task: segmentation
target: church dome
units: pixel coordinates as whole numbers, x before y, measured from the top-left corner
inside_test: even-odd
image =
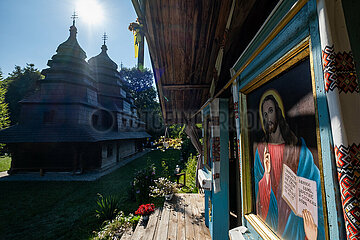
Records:
[[[68,39],[64,42],[59,45],[56,51],[56,54],[52,56],[51,60],[49,60],[47,64],[50,67],[45,69],[40,72],[46,77],[40,81],[44,82],[43,83],[51,81],[52,83],[57,82],[77,83],[83,86],[89,87],[94,90],[96,87],[96,81],[92,74],[92,70],[89,65],[85,60],[86,59],[86,55],[85,51],[81,48],[78,42],[76,37],[77,33],[77,29],[75,26],[75,19],[76,15],[74,14],[74,18],[72,26],[70,28],[70,35]]]
[[[92,66],[96,68],[109,68],[113,70],[117,70],[118,66],[115,62],[111,60],[107,53],[108,48],[107,47],[104,43],[101,48],[101,53],[96,56],[89,59],[88,63]]]
[[[80,46],[77,40],[76,36],[77,32],[77,27],[76,29],[75,24],[73,24],[70,28],[70,35],[68,39],[64,42],[59,45],[56,51],[57,53],[57,55],[62,55],[76,57],[81,59],[85,59],[86,58],[86,54],[85,52]]]

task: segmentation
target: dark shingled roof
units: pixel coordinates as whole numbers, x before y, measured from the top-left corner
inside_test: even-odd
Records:
[[[68,39],[64,42],[59,45],[56,51],[58,55],[62,55],[76,57],[81,59],[85,59],[86,58],[86,54],[85,52],[80,46],[78,42],[76,37],[77,31],[77,29],[74,24],[70,27],[70,35]]]
[[[107,52],[108,49],[106,45],[102,45],[101,50],[102,50],[101,53],[96,56],[89,59],[88,62],[91,65],[96,68],[100,67],[112,69],[112,70],[117,71],[118,66],[117,65],[108,55]]]
[[[110,140],[133,139],[137,139],[151,137],[149,134],[144,131],[129,131],[125,132],[105,131],[99,131],[87,125],[79,125],[75,126],[67,125],[59,125],[50,124],[46,125],[36,126],[19,125],[15,125],[0,131],[0,143],[13,143],[30,142],[34,143],[47,142],[97,142]]]

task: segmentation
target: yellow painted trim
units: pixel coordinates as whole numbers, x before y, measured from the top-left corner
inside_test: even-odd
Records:
[[[265,49],[265,48],[280,32],[301,9],[308,1],[309,0],[299,0],[290,10],[286,15],[278,24],[265,40],[262,43],[255,51],[242,67],[237,71],[230,81],[226,84],[224,88],[227,88],[244,70],[256,57],[261,51]]]
[[[241,183],[242,181],[243,197],[243,214],[253,213],[252,197],[253,197],[252,191],[251,170],[251,165],[249,147],[249,141],[247,127],[248,127],[247,118],[247,112],[246,95],[239,92],[240,110],[240,117],[241,125],[240,123],[241,131],[240,129],[241,147],[241,155],[242,163],[241,161],[242,176]]]
[[[276,76],[285,71],[296,63],[309,56],[309,37],[307,37],[282,57],[263,72],[255,78],[248,84],[241,89],[241,92],[247,94],[272,79]]]
[[[261,237],[262,238],[266,240],[276,240],[276,239],[280,240],[280,238],[261,220],[261,218],[254,214],[249,214],[244,216],[247,221],[253,226],[256,231]]]

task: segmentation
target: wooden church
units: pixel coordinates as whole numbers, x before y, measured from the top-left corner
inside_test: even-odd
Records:
[[[17,171],[72,171],[109,168],[124,158],[142,150],[142,141],[151,136],[145,132],[145,123],[138,118],[136,109],[134,105],[134,100],[125,87],[125,83],[120,77],[117,64],[108,57],[104,35],[104,44],[99,55],[91,58],[86,62],[86,54],[79,44],[76,37],[77,31],[74,18],[73,24],[70,28],[70,35],[68,39],[57,47],[56,53],[48,63],[49,68],[43,70],[42,75],[46,76],[38,82],[39,90],[20,101],[21,107],[20,123],[0,131],[0,142],[8,144],[12,157],[10,173]]]

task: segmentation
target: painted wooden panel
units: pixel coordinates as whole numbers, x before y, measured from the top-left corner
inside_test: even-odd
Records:
[[[310,0],[283,29],[245,69],[239,76],[237,85],[235,89],[240,90],[245,86],[249,86],[253,79],[262,73],[300,42],[307,36],[311,35],[311,43],[310,47],[311,61],[310,65],[314,82],[313,90],[316,97],[315,105],[318,110],[316,117],[319,123],[319,146],[323,161],[323,165],[321,166],[323,179],[323,187],[325,194],[325,202],[327,206],[325,218],[325,224],[329,226],[327,234],[332,238],[337,239],[342,239],[343,226],[341,220],[341,213],[339,205],[337,186],[333,184],[336,179],[334,175],[334,162],[331,156],[331,147],[332,139],[330,134],[328,113],[326,100],[324,95],[324,91],[321,64],[321,52],[318,29],[318,22],[316,10],[316,1]],[[291,5],[291,1],[287,1],[279,8],[275,14],[274,21],[270,20],[264,27],[263,30],[248,49],[241,57],[235,66],[235,70],[240,69],[260,45],[267,35],[275,27],[281,16],[285,15]],[[252,233],[255,239],[260,237],[258,230],[254,231],[256,227],[251,226],[246,219],[243,219],[245,224],[249,226]],[[236,128],[241,129],[241,121]],[[240,141],[240,135],[244,132],[237,132]],[[245,205],[242,210],[247,210]],[[240,147],[244,144],[240,142]],[[245,197],[243,191],[242,196]]]

